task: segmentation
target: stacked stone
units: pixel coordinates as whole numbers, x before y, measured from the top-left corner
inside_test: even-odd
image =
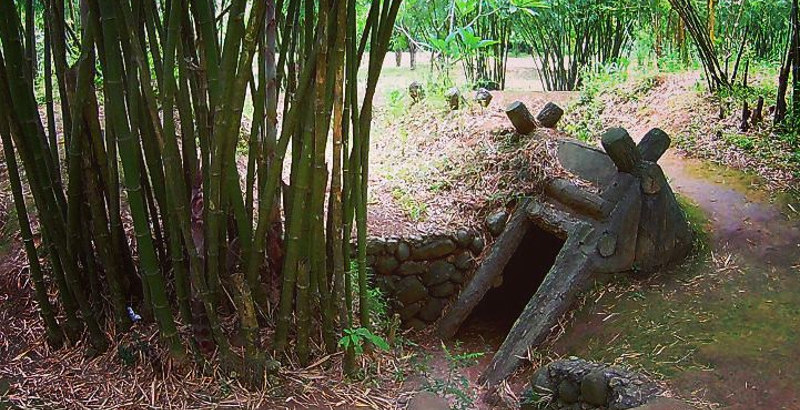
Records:
[[[642,375],[627,370],[598,363],[591,362],[574,357],[568,359],[556,361],[539,369],[533,376],[530,389],[526,393],[522,408],[527,409],[545,408],[550,409],[598,409],[619,410],[635,408],[641,406],[662,393],[662,389]],[[548,401],[540,402],[542,397],[549,397],[549,404],[540,406]]]
[[[423,329],[438,319],[450,298],[456,295],[477,266],[474,258],[484,250],[484,240],[476,233],[466,230],[460,230],[452,235],[442,235],[418,236],[407,238],[371,238],[367,244],[367,258],[376,275],[376,284],[383,292],[389,302],[393,312],[398,314],[405,325],[415,329]]]

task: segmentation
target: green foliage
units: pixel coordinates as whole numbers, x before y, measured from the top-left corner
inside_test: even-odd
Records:
[[[410,220],[418,222],[423,221],[427,218],[427,211],[428,213],[427,205],[423,202],[415,198],[411,193],[400,187],[396,187],[392,192],[393,196],[395,200]]]
[[[339,341],[339,346],[345,349],[353,349],[357,355],[363,355],[365,343],[368,343],[377,347],[382,350],[389,350],[389,345],[383,338],[374,334],[363,326],[355,329],[343,329],[344,336]]]
[[[519,14],[516,24],[520,36],[529,45],[536,60],[543,87],[547,90],[574,90],[580,85],[582,76],[588,71],[597,69],[624,56],[631,41],[633,24],[642,4],[625,0],[548,0],[545,7]]]
[[[399,89],[392,89],[387,95],[387,109],[389,114],[391,118],[400,118],[406,113],[407,109],[407,93]]]

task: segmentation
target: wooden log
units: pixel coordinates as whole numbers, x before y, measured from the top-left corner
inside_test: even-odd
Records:
[[[453,337],[461,325],[490,289],[497,279],[502,276],[504,269],[522,241],[530,226],[530,222],[526,210],[531,200],[525,199],[516,209],[512,215],[504,231],[498,238],[491,251],[469,283],[460,294],[457,300],[438,323],[437,331],[440,337],[448,339]]]
[[[747,101],[744,101],[741,116],[740,126],[739,127],[740,131],[745,132],[750,129],[750,125],[749,120],[750,120],[751,112]]]
[[[476,92],[475,97],[475,101],[479,103],[481,106],[486,107],[492,102],[493,96],[490,91],[485,88],[479,88]]]
[[[611,128],[603,134],[601,142],[606,152],[615,164],[620,172],[635,174],[637,169],[638,164],[642,161],[642,156],[627,131],[622,128]]]
[[[449,88],[445,94],[445,96],[451,111],[459,110],[461,97],[459,89],[457,87]]]
[[[596,219],[601,219],[606,217],[611,208],[608,203],[604,199],[597,195],[581,188],[567,180],[559,178],[555,178],[548,183],[545,187],[545,192],[551,197],[581,214],[587,215]]]
[[[548,102],[545,106],[539,113],[535,119],[544,127],[549,128],[554,128],[565,112],[559,106],[552,102]]]
[[[646,161],[657,162],[670,146],[671,140],[667,133],[658,128],[653,128],[644,136],[637,146],[637,148],[641,155],[641,158]]]
[[[506,114],[514,126],[517,132],[524,135],[533,132],[536,128],[535,119],[524,104],[520,101],[515,101],[508,105],[506,109]]]
[[[507,337],[489,365],[479,379],[479,383],[486,383],[494,387],[517,368],[529,347],[538,345],[547,337],[551,328],[573,304],[579,291],[583,289],[592,275],[592,258],[581,250],[583,242],[593,229],[588,223],[581,223],[570,234],[562,250],[534,296],[530,300],[510,331]]]
[[[759,95],[758,99],[757,104],[754,110],[751,119],[752,126],[756,126],[763,121],[764,97]]]
[[[425,97],[425,93],[424,88],[422,84],[414,80],[409,86],[409,94],[411,98],[413,103],[419,102]]]
[[[638,270],[645,272],[655,271],[659,268],[683,258],[691,248],[693,234],[686,218],[685,213],[678,203],[660,166],[650,162],[645,162],[642,166],[641,188],[643,193],[642,200],[642,206],[636,242],[636,251],[635,264]]]

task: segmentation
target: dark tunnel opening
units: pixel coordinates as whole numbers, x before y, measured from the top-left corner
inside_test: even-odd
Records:
[[[565,241],[537,226],[532,224],[503,271],[502,284],[489,290],[462,325],[456,337],[461,340],[472,339],[476,337],[482,338],[488,344],[496,348],[500,346],[511,328],[531,298],[536,292],[555,261]]]

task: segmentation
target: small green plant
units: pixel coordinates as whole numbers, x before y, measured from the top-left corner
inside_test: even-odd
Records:
[[[455,353],[449,349],[443,342],[442,346],[448,365],[448,373],[444,379],[437,379],[429,380],[426,387],[430,391],[447,399],[452,399],[453,403],[452,409],[461,410],[472,408],[474,403],[475,398],[470,388],[469,381],[465,375],[460,371],[465,368],[475,365],[480,358],[485,354],[481,352],[473,352]],[[459,349],[460,345],[456,344],[455,348]]]
[[[395,119],[402,117],[406,112],[407,107],[406,104],[406,93],[398,89],[390,90],[387,96],[388,113],[390,117]]]
[[[392,193],[394,198],[398,204],[411,220],[419,222],[424,220],[427,215],[427,205],[413,197],[413,196],[403,189],[398,187],[394,189]]]
[[[381,337],[374,334],[364,327],[361,327],[353,329],[348,328],[343,330],[344,335],[339,341],[338,345],[344,349],[353,349],[357,356],[363,354],[365,342],[371,344],[382,350],[389,350],[389,344]]]

